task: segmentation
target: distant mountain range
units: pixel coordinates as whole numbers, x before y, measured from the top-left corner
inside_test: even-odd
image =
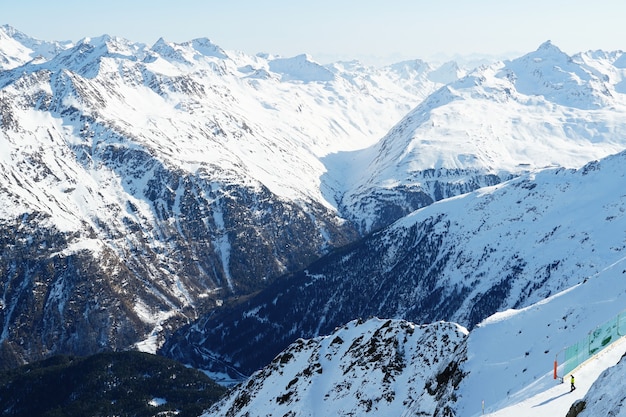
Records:
[[[3,236],[0,352],[5,366],[58,353],[86,354],[105,349],[123,349],[142,341],[142,348],[154,351],[169,331],[223,304],[264,287],[284,273],[302,268],[330,251],[360,238],[356,226],[342,217],[328,196],[338,193],[338,181],[321,181],[328,169],[320,159],[339,150],[351,150],[371,144],[416,103],[439,86],[427,77],[433,69],[422,63],[407,63],[400,68],[376,70],[351,62],[324,67],[303,56],[287,59],[227,53],[204,38],[177,45],[160,39],[152,48],[114,37],[85,38],[73,45],[39,42],[5,25],[0,32],[4,67],[0,75],[1,142],[0,173],[3,179],[0,229]],[[332,80],[321,82],[296,78],[300,70],[309,78],[315,73],[332,74]]]
[[[377,317],[421,323],[455,321],[472,333],[476,325],[498,311],[529,307],[569,288],[623,258],[626,202],[623,193],[626,138],[626,58],[623,52],[591,51],[569,56],[549,41],[519,58],[468,69],[451,62],[437,68],[417,59],[377,69],[353,61],[322,65],[306,54],[289,57],[226,51],[205,38],[178,44],[159,39],[152,47],[108,35],[64,43],[35,40],[7,25],[0,28],[0,246],[0,362],[5,369],[60,353],[82,355],[133,348],[162,353],[194,366],[241,377],[262,368],[299,337],[316,340],[357,318]],[[464,408],[440,393],[451,414]],[[413,324],[393,320],[389,325],[409,329]]]

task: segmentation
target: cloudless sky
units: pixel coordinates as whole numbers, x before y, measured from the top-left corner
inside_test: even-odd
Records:
[[[482,54],[514,57],[534,50],[548,39],[565,52],[571,54],[592,49],[626,50],[626,0],[327,0],[100,0],[0,0],[0,24],[8,24],[34,38],[45,40],[77,40],[108,34],[151,45],[161,37],[168,41],[181,42],[205,36],[226,50],[236,50],[251,54],[266,52],[287,57],[307,52],[322,63],[342,59],[359,59],[365,62],[388,62],[417,58],[429,60],[437,56],[452,57],[456,55]]]

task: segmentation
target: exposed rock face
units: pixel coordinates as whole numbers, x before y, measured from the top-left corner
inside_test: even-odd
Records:
[[[387,186],[373,185],[361,186],[346,195],[342,200],[342,209],[358,226],[362,233],[379,230],[416,210],[427,206],[437,201],[471,192],[483,187],[493,186],[514,177],[506,174],[501,177],[481,170],[465,169],[450,169],[440,168],[426,170],[412,173],[410,179],[395,186]]]
[[[253,192],[233,185],[224,187],[215,194],[199,179],[182,178],[165,172],[148,181],[146,197],[160,219],[152,223],[159,228],[148,227],[120,212],[125,229],[116,228],[104,218],[99,220],[97,233],[91,226],[80,232],[63,232],[41,226],[46,223],[46,214],[27,214],[11,222],[3,221],[1,229],[0,269],[3,292],[0,320],[3,325],[1,337],[5,360],[3,367],[41,358],[56,352],[84,355],[102,350],[126,348],[150,332],[159,319],[164,329],[172,329],[215,307],[220,300],[258,290],[284,272],[301,268],[324,253],[328,240],[318,232],[320,225],[297,205],[275,199],[269,192]],[[336,224],[320,207],[316,217],[337,242],[345,243],[356,235],[348,228]],[[133,213],[133,203],[128,201],[128,213]],[[215,212],[219,212],[219,226],[215,222]],[[119,244],[124,239],[132,245]]]
[[[164,345],[162,353],[201,368],[222,367],[225,361],[249,374],[265,364],[297,337],[314,337],[330,333],[335,327],[355,317],[400,317],[417,323],[428,323],[440,320],[455,321],[470,329],[494,313],[512,308],[522,308],[576,284],[597,272],[599,265],[607,265],[619,259],[624,249],[623,236],[616,232],[626,220],[626,200],[622,195],[623,164],[625,152],[597,163],[591,163],[579,170],[549,170],[524,176],[500,185],[435,204],[413,213],[383,230],[333,252],[312,264],[306,270],[286,276],[251,299],[218,313],[201,318],[191,326],[181,330]]]
[[[401,320],[385,320],[371,319],[366,321],[353,321],[337,329],[328,336],[309,340],[299,339],[279,355],[269,364],[231,392],[207,412],[204,416],[257,415],[400,415],[408,409],[415,415],[432,415],[437,410],[436,391],[424,389],[430,379],[435,379],[438,372],[445,373],[450,359],[457,348],[462,345],[467,331],[452,323],[438,323],[426,326],[417,326]]]
[[[26,215],[14,224],[3,224],[0,230],[1,242],[0,267],[3,291],[0,321],[4,324],[0,336],[3,368],[46,357],[52,353],[62,351],[83,355],[106,349],[123,349],[137,340],[137,334],[145,334],[149,329],[135,313],[133,301],[138,297],[153,301],[157,307],[164,304],[138,285],[133,273],[109,250],[102,250],[96,260],[91,251],[86,250],[64,255],[63,250],[75,236],[68,236],[57,231],[43,228],[40,224],[45,216]]]
[[[585,401],[581,400],[577,400],[579,401],[574,402],[571,407],[569,411],[567,412],[566,417],[577,417],[584,410],[586,405]]]

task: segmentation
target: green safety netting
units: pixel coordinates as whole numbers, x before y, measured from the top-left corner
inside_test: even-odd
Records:
[[[563,358],[559,357],[556,359],[561,362],[558,367],[559,374],[563,376],[568,374],[579,365],[588,359],[595,355],[626,334],[626,310],[605,323],[597,327],[593,330],[583,339],[565,349]]]

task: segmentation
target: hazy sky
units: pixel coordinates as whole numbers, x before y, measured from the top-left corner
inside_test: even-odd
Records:
[[[431,0],[209,0],[106,0],[102,1],[80,0],[0,0],[0,24],[8,24],[33,37],[45,40],[72,40],[109,34],[152,45],[160,37],[172,42],[181,42],[200,37],[207,37],[226,50],[236,50],[251,54],[266,52],[287,57],[307,52],[320,62],[342,59],[360,59],[366,62],[388,62],[414,58],[431,59],[439,54],[448,57],[475,53],[514,56],[535,50],[544,41],[549,40],[569,54],[591,49],[626,50],[626,0]]]

